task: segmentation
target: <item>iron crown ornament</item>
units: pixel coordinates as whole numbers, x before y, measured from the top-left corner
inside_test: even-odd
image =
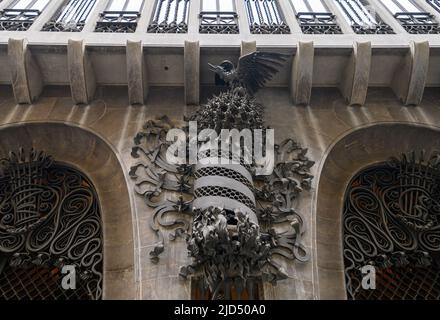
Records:
[[[21,148],[16,152],[10,152],[8,157],[0,160],[0,262],[6,261],[11,273],[18,273],[23,269],[45,270],[45,274],[59,272],[66,265],[75,266],[80,296],[99,300],[102,296],[102,266],[103,262],[102,249],[102,232],[100,211],[97,194],[90,180],[77,170],[56,162],[44,152],[32,149],[28,152]],[[48,297],[55,299],[66,299],[59,280],[49,291]],[[0,296],[7,298],[18,299],[22,296],[9,296],[13,290],[3,292],[0,285]],[[3,275],[0,271],[0,281]]]

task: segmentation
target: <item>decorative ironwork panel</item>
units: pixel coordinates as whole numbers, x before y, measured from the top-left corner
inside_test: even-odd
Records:
[[[258,34],[290,34],[290,29],[285,21],[280,8],[279,9],[278,0],[245,0],[246,9],[251,33]]]
[[[10,5],[5,9],[1,10],[0,21],[0,31],[24,31],[28,30],[33,23],[41,13],[46,6],[49,2],[49,0],[16,0]]]
[[[415,34],[436,34],[440,33],[440,28],[439,24],[435,19],[433,15],[423,10],[417,4],[417,3],[411,0],[380,0],[399,22],[402,26],[408,33]]]
[[[96,3],[96,0],[67,0],[58,10],[51,20],[44,25],[42,31],[51,31],[58,32],[62,31],[69,32],[80,32],[84,27],[85,23]]]
[[[440,13],[440,0],[426,0],[428,4],[432,6],[434,9]]]
[[[342,32],[339,26],[336,21],[336,16],[330,12],[320,0],[290,0],[294,8],[299,23],[303,33],[308,34],[341,34]]]
[[[157,0],[155,10],[153,15],[152,20],[148,28],[147,32],[152,33],[187,33],[188,29],[188,22],[189,8],[190,0]]]
[[[362,0],[335,0],[338,5],[342,11],[344,17],[348,22],[351,26],[354,31],[359,34],[394,34],[394,32],[390,26],[383,22],[381,18],[374,12],[369,11],[367,6]]]
[[[414,152],[408,156],[404,154],[401,159],[393,159],[389,162],[364,169],[353,178],[346,193],[343,218],[344,232],[344,254],[346,285],[349,298],[354,299],[380,298],[385,299],[438,299],[440,295],[440,286],[438,280],[440,276],[440,153],[435,153],[428,159],[423,152],[418,159]],[[361,285],[363,276],[361,269],[368,264],[376,268],[376,290],[364,290]]]
[[[111,0],[108,5],[105,11],[101,13],[95,29],[96,32],[112,32],[131,33],[135,32],[137,27],[138,21],[141,15],[141,11],[143,4],[143,0]]]
[[[20,277],[23,273],[21,269],[34,270],[37,276],[33,280],[35,285],[42,282],[54,282],[64,264],[74,266],[77,275],[76,282],[86,293],[89,299],[100,299],[102,294],[102,250],[101,219],[97,195],[90,181],[78,171],[55,162],[46,154],[32,150],[26,154],[21,148],[18,153],[11,152],[9,157],[1,160],[0,193],[0,258],[7,260],[9,271],[0,275],[0,281],[4,281],[5,277]],[[28,283],[12,283],[10,288],[1,286],[0,292],[5,299],[12,299],[24,295],[19,292],[32,284]],[[50,290],[43,295],[44,288],[37,288],[34,293],[28,292],[26,297],[30,299],[38,299],[45,295],[55,298],[67,298],[60,294],[61,281],[56,286],[52,284]],[[69,295],[74,299],[77,295]],[[82,298],[83,293],[78,292]]]
[[[241,57],[237,66],[226,60],[218,66],[210,64],[217,84],[227,87],[225,91],[211,98],[179,126],[166,117],[155,120],[149,120],[135,137],[132,156],[141,160],[130,168],[130,177],[135,180],[135,190],[153,210],[150,221],[151,228],[157,235],[158,241],[150,252],[152,262],[157,263],[166,243],[162,228],[173,229],[168,238],[172,241],[179,237],[185,237],[192,262],[180,268],[179,276],[194,279],[192,297],[196,299],[242,299],[263,298],[260,292],[262,282],[275,283],[290,276],[274,257],[307,262],[310,256],[302,242],[304,227],[302,216],[294,210],[294,203],[303,189],[310,189],[312,177],[309,170],[314,164],[307,156],[307,151],[291,139],[285,140],[279,146],[265,140],[273,148],[275,168],[263,176],[257,174],[259,167],[256,159],[245,155],[246,147],[240,147],[243,152],[235,153],[216,139],[212,143],[219,143],[220,149],[195,142],[197,161],[188,163],[192,147],[186,148],[196,140],[191,137],[191,125],[197,122],[196,135],[202,130],[211,128],[217,135],[224,129],[260,129],[263,136],[268,132],[263,125],[263,109],[253,96],[282,67],[288,56],[278,53],[257,51]],[[180,155],[185,158],[184,164],[169,164],[166,153],[171,143],[166,140],[169,130],[178,126],[189,135],[182,142]],[[175,201],[165,199],[162,191],[174,191],[180,193]],[[211,0],[210,4],[219,5],[219,0]]]
[[[199,33],[218,34],[239,34],[238,20],[238,16],[235,10],[234,0],[202,0],[202,10],[199,15],[200,22]]]

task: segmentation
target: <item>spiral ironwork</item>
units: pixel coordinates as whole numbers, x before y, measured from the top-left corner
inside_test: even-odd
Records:
[[[0,178],[0,256],[14,269],[32,269],[37,268],[61,270],[64,265],[73,265],[76,271],[77,281],[81,287],[85,288],[87,295],[90,299],[100,299],[102,295],[102,236],[100,210],[97,195],[90,180],[77,170],[57,162],[42,152],[32,151],[26,154],[21,148],[18,153],[11,152],[8,158],[1,160],[2,168],[2,174]],[[18,297],[7,295],[0,287],[0,297],[7,299]],[[28,299],[38,298],[29,294]],[[57,284],[61,288],[61,280]]]
[[[380,291],[388,290],[385,279],[392,273],[395,277],[393,281],[403,281],[400,286],[405,286],[405,272],[414,274],[415,279],[421,275],[430,273],[438,276],[440,272],[440,175],[439,156],[436,152],[428,159],[423,152],[420,157],[413,153],[409,155],[403,155],[401,159],[396,159],[364,169],[353,178],[346,193],[343,218],[344,236],[344,254],[347,295],[352,299],[371,297],[361,285],[362,279],[361,268],[366,265],[376,266],[379,286],[374,296],[386,298],[429,298],[440,294],[438,286],[437,293],[424,293],[409,295],[393,292],[381,296]]]

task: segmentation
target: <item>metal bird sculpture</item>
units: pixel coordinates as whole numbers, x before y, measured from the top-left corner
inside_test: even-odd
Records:
[[[215,72],[215,81],[216,85],[226,85],[233,89],[240,88],[244,88],[247,92],[252,95],[260,89],[268,80],[272,79],[273,76],[283,64],[282,63],[287,59],[288,55],[278,53],[270,52],[257,51],[240,57],[238,64],[236,68],[232,62],[227,60],[223,61],[220,65],[213,65],[209,63],[210,68],[211,71]]]

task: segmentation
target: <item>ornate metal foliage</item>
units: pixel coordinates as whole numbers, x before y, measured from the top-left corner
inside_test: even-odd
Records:
[[[361,0],[336,0],[336,2],[343,12],[345,17],[350,24],[352,28],[356,33],[361,34],[394,34],[394,32],[390,26],[383,22],[381,18],[376,14],[370,13],[367,7],[365,2]]]
[[[149,120],[135,138],[132,156],[141,160],[131,168],[130,175],[135,181],[135,191],[144,197],[146,204],[153,209],[150,225],[158,236],[158,241],[150,254],[152,261],[157,262],[165,244],[163,228],[171,229],[170,240],[183,235],[188,242],[188,253],[194,259],[190,265],[181,267],[180,274],[184,279],[190,276],[198,280],[204,291],[209,291],[212,299],[231,298],[230,290],[233,286],[240,296],[245,290],[250,297],[257,281],[275,282],[288,277],[278,260],[281,256],[292,260],[307,261],[309,256],[301,242],[304,229],[302,216],[294,210],[295,201],[303,189],[310,188],[311,178],[310,169],[314,163],[307,158],[307,151],[291,139],[275,146],[276,160],[275,171],[269,176],[255,176],[253,163],[245,163],[243,158],[233,154],[228,150],[198,149],[198,161],[196,165],[169,165],[164,157],[170,143],[165,140],[168,131],[177,125],[165,117],[156,121]],[[210,128],[218,132],[222,129],[263,129],[262,108],[250,95],[249,88],[254,92],[263,86],[266,79],[276,71],[273,61],[283,60],[281,55],[258,52],[242,58],[236,75],[240,80],[235,83],[234,76],[222,77],[232,87],[200,107],[190,119],[198,122],[198,130]],[[173,201],[165,198],[170,190],[176,192]],[[189,132],[189,128],[185,122],[180,125],[184,132]],[[221,159],[234,160],[234,163],[224,163]],[[251,73],[255,79],[250,79],[246,72]],[[187,135],[186,145],[192,143]]]
[[[155,9],[153,15],[152,20],[148,27],[148,33],[187,33],[188,29],[188,24],[189,6],[190,0],[157,0]]]
[[[60,268],[64,265],[74,265],[81,285],[85,285],[90,299],[100,299],[102,292],[102,250],[101,221],[97,196],[92,185],[89,180],[76,170],[54,162],[52,158],[44,153],[32,150],[27,154],[21,148],[18,153],[11,152],[7,158],[1,160],[0,194],[0,254],[7,259],[8,263],[13,269],[30,268]]]
[[[403,155],[401,159],[393,159],[389,162],[367,168],[354,177],[346,194],[344,213],[344,256],[347,291],[350,298],[365,297],[365,292],[361,288],[362,275],[359,269],[366,265],[374,265],[379,271],[379,276],[390,281],[379,281],[385,286],[372,291],[385,292],[391,281],[395,289],[385,294],[386,298],[424,298],[432,296],[423,289],[419,293],[399,292],[397,287],[402,286],[407,287],[408,284],[398,282],[404,280],[405,271],[417,278],[425,274],[436,274],[440,277],[440,262],[439,258],[440,246],[440,156],[436,152],[429,158],[423,153],[418,157],[413,153],[409,155]],[[421,283],[431,280],[425,279]]]
[[[165,139],[167,131],[174,126],[167,118],[153,121],[148,121],[141,132],[136,135],[132,155],[141,160],[131,168],[130,175],[135,181],[135,191],[145,199],[145,203],[153,209],[149,226],[157,233],[158,241],[150,254],[152,262],[157,262],[165,247],[164,229],[172,230],[170,240],[183,236],[187,239],[189,252],[194,259],[194,263],[181,269],[181,276],[186,277],[193,274],[198,277],[202,271],[203,285],[213,293],[218,289],[217,293],[228,292],[223,286],[231,281],[240,288],[247,287],[247,281],[252,282],[257,278],[275,282],[288,276],[277,262],[276,256],[294,260],[307,261],[309,256],[301,242],[304,231],[302,216],[294,210],[295,201],[302,191],[310,187],[312,176],[309,171],[315,162],[308,159],[306,150],[292,140],[288,140],[276,146],[277,164],[272,175],[255,178],[254,188],[250,179],[245,177],[247,171],[235,168],[201,167],[194,172],[194,168],[186,165],[171,166],[165,161],[164,153],[169,144]],[[234,199],[233,195],[215,190],[215,179],[220,177],[225,177],[241,182],[253,192],[257,201],[254,208],[242,198],[235,198],[237,202],[246,204],[244,212],[227,210],[228,206],[227,199]],[[212,188],[205,193],[192,190],[193,180],[208,177],[214,178],[214,182],[206,184]],[[223,278],[224,274],[218,275],[218,264],[221,259],[224,270],[228,272],[236,268],[243,271],[247,278],[235,277]],[[215,205],[211,198],[203,208],[193,208],[194,197],[204,198],[213,196],[225,198]],[[221,247],[238,247],[233,256],[213,254],[221,243]],[[229,220],[231,215],[236,217],[237,227],[225,226],[224,222]],[[173,190],[179,194],[176,200],[169,200],[163,195]],[[286,223],[291,229],[281,233],[275,230]],[[251,219],[250,210],[257,219]],[[219,238],[218,232],[223,233],[223,238]],[[211,255],[206,255],[204,250],[209,251]],[[194,219],[191,230],[191,218]],[[218,260],[211,260],[214,255]]]
[[[70,32],[81,32],[89,15],[96,3],[96,0],[68,0],[60,7],[50,21],[46,23],[43,27],[42,31],[46,31],[61,32],[65,31]]]
[[[258,34],[290,34],[290,29],[285,21],[280,8],[279,9],[278,0],[245,0],[245,4],[251,33]]]

